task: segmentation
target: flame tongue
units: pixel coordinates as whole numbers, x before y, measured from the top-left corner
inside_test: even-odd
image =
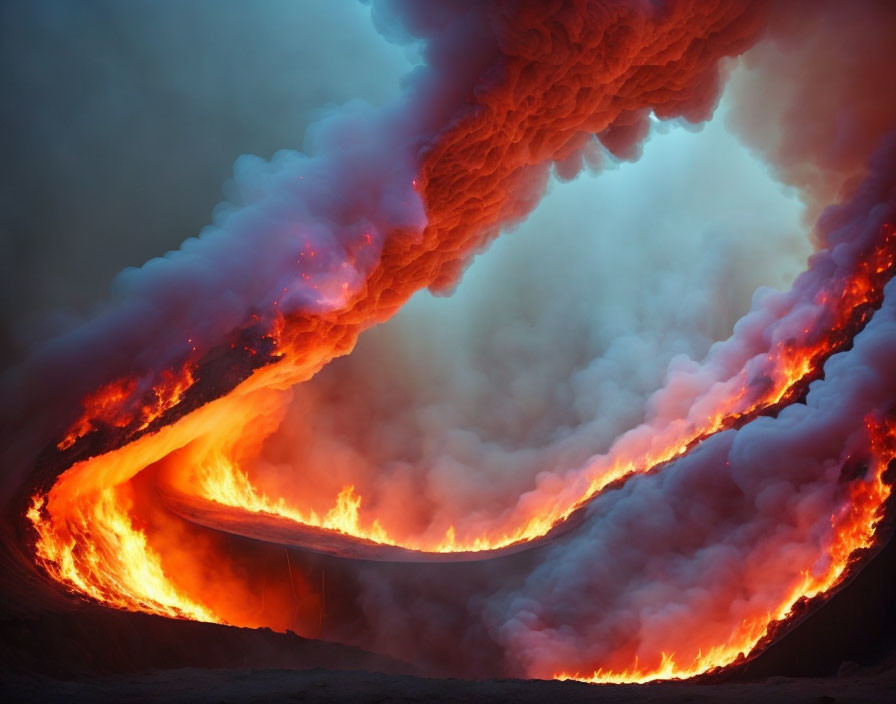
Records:
[[[111,606],[131,610],[144,611],[170,617],[213,622],[221,622],[219,618],[183,593],[167,576],[162,566],[160,556],[149,546],[145,533],[134,526],[129,515],[129,504],[113,489],[103,489],[93,501],[80,505],[61,522],[56,516],[48,520],[44,514],[45,497],[36,494],[27,516],[40,533],[36,546],[37,556],[54,578],[81,593]]]
[[[305,513],[288,506],[282,497],[274,501],[256,490],[245,473],[224,457],[219,455],[200,468],[197,474],[197,490],[200,495],[224,505],[238,507],[251,512],[277,515],[305,525],[321,528],[357,537],[377,543],[388,544],[389,538],[375,519],[370,525],[363,525],[359,516],[362,498],[354,493],[354,485],[347,485],[340,491],[333,506],[324,515],[318,515],[313,509]]]

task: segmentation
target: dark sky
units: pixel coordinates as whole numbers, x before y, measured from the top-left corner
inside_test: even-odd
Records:
[[[398,79],[409,64],[404,50],[387,43],[374,31],[367,8],[354,0],[264,0],[249,3],[236,0],[4,0],[0,5],[0,152],[4,169],[0,172],[0,293],[0,367],[20,359],[32,344],[103,297],[113,276],[125,266],[136,266],[175,247],[207,223],[236,157],[246,152],[268,158],[280,148],[301,148],[304,129],[321,106],[360,97],[379,104],[398,90]]]

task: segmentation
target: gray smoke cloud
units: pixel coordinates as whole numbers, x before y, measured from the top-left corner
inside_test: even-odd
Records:
[[[108,293],[113,276],[126,266],[137,266],[173,248],[205,226],[239,155],[253,154],[268,158],[283,148],[301,149],[306,128],[328,106],[357,98],[379,106],[399,95],[399,78],[416,61],[412,50],[386,43],[370,23],[370,10],[355,2],[267,0],[251,4],[228,0],[117,2],[111,0],[6,2],[0,8],[0,95],[7,108],[0,117],[0,131],[4,165],[0,179],[0,350],[0,367],[16,361],[47,337],[78,324]]]

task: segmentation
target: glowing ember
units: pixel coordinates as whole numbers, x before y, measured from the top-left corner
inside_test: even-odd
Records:
[[[86,397],[83,402],[83,413],[67,432],[57,446],[61,450],[66,450],[88,433],[107,427],[124,428],[132,427],[137,431],[143,430],[180,402],[184,393],[194,382],[193,373],[196,365],[187,363],[177,371],[163,370],[160,380],[145,394],[138,394],[138,378],[130,377],[112,381]]]

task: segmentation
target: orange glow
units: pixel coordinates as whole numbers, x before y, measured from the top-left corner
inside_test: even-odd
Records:
[[[148,402],[141,406],[139,416],[140,423],[138,430],[144,429],[166,411],[179,403],[184,393],[194,382],[192,365],[185,365],[179,374],[167,369],[162,372],[161,379],[153,388],[152,392],[149,396]]]
[[[35,477],[53,482],[34,487],[25,515],[38,565],[70,594],[125,611],[345,640],[390,657],[442,628],[457,639],[427,646],[462,656],[481,632],[488,643],[470,658],[480,670],[504,640],[554,637],[587,625],[567,603],[542,621],[536,607],[509,625],[491,622],[495,599],[513,598],[517,583],[495,584],[507,574],[532,589],[539,558],[566,548],[556,536],[573,526],[585,504],[635,475],[661,471],[712,436],[782,410],[804,397],[832,355],[847,349],[883,301],[884,287],[896,272],[896,232],[891,222],[875,233],[863,229],[892,208],[892,182],[864,184],[877,207],[858,220],[859,200],[821,218],[816,240],[832,249],[817,253],[790,293],[763,292],[730,341],[711,347],[704,362],[669,363],[668,384],[644,402],[644,421],[617,437],[608,450],[571,466],[542,466],[497,497],[468,481],[453,492],[451,466],[422,490],[412,467],[388,468],[371,483],[358,466],[375,466],[376,458],[326,454],[328,476],[311,476],[273,441],[289,442],[290,413],[307,401],[290,392],[334,359],[351,352],[362,332],[392,317],[417,291],[449,292],[476,253],[531,214],[553,175],[564,181],[597,164],[636,159],[653,117],[699,123],[711,118],[731,63],[770,30],[784,2],[671,3],[660,12],[649,3],[616,3],[609,8],[530,3],[514,12],[501,6],[454,9],[426,22],[411,12],[402,31],[419,46],[422,64],[403,82],[402,97],[378,113],[352,107],[345,117],[310,129],[309,156],[275,155],[269,168],[238,162],[228,204],[215,211],[214,224],[155,273],[139,274],[124,289],[128,296],[147,297],[154,314],[130,320],[121,350],[99,324],[69,365],[62,352],[34,396],[92,353],[97,365],[139,349],[134,367],[110,371],[50,438],[43,435],[59,417],[50,414],[34,423]],[[536,654],[510,652],[503,666],[542,668],[536,675],[593,682],[636,682],[689,677],[729,665],[759,648],[800,611],[801,603],[837,589],[861,550],[871,548],[891,489],[883,477],[896,456],[896,416],[855,416],[841,423],[849,448],[822,445],[805,470],[813,489],[803,506],[798,486],[783,489],[781,507],[771,497],[768,524],[758,502],[744,501],[729,521],[746,547],[718,569],[730,575],[694,586],[691,572],[654,574],[635,558],[631,574],[668,589],[681,582],[701,593],[649,634],[633,628],[651,617],[620,608],[619,634],[595,644],[595,657],[543,648]],[[467,572],[455,567],[414,577],[410,566],[362,566],[290,551],[290,545],[361,559],[461,561],[557,538],[553,546]],[[806,138],[793,165],[845,183],[853,170],[837,171],[844,145],[808,159],[820,138]],[[607,609],[572,561],[550,579],[574,575],[562,588]],[[794,151],[782,120],[766,125],[751,114],[747,138],[772,126],[786,156]],[[693,544],[729,548],[716,520],[706,520]],[[612,540],[627,541],[669,523],[630,527],[621,518]],[[564,437],[549,447],[558,465],[581,450]],[[776,171],[809,203],[819,195],[781,168]],[[433,585],[437,578],[464,574],[471,585]],[[359,431],[379,428],[380,418],[358,418]],[[399,443],[383,432],[373,455]],[[631,591],[651,607],[662,592]],[[786,114],[798,125],[812,101]],[[387,597],[395,601],[395,613],[374,613]],[[474,632],[460,634],[464,618],[479,619]],[[430,623],[424,605],[447,606]],[[606,569],[610,589],[628,584]],[[303,189],[298,170],[321,182]],[[657,552],[677,549],[660,533]],[[591,426],[574,427],[576,445]],[[676,551],[683,564],[703,559]],[[545,448],[525,447],[527,461]],[[533,276],[541,262],[525,260]],[[647,196],[638,207],[657,207]]]
[[[258,489],[240,461],[251,456],[272,428],[264,422],[255,429],[255,418],[275,418],[282,407],[281,391],[308,378],[334,355],[350,351],[354,339],[341,337],[313,349],[315,326],[278,316],[260,340],[278,353],[226,395],[103,454],[78,462],[61,475],[49,492],[35,495],[27,516],[37,532],[36,553],[49,575],[71,590],[114,607],[175,617],[255,626],[271,622],[214,607],[202,595],[185,587],[193,576],[166,572],[164,548],[154,545],[132,518],[126,485],[144,469],[161,462],[178,489],[198,499],[258,514],[269,514],[334,533],[418,551],[441,553],[481,552],[530,541],[544,535],[607,486],[631,474],[648,471],[682,455],[702,439],[793,401],[819,373],[826,358],[853,338],[881,300],[883,286],[894,269],[894,232],[888,225],[852,275],[816,295],[817,320],[802,330],[802,337],[774,344],[764,358],[763,383],[756,385],[745,370],[724,382],[724,390],[700,419],[671,422],[646,442],[616,445],[609,454],[594,460],[559,490],[536,491],[511,509],[472,530],[462,520],[432,527],[420,536],[392,530],[386,516],[376,516],[350,482],[333,495],[310,497],[306,507],[293,505],[278,494]],[[832,536],[825,549],[831,561],[822,574],[805,572],[774,611],[749,614],[724,643],[707,643],[695,654],[665,653],[655,662],[634,662],[628,669],[554,674],[594,682],[634,682],[694,675],[730,663],[757,645],[773,623],[787,617],[796,601],[827,591],[838,582],[855,550],[871,545],[880,507],[890,492],[880,477],[894,453],[893,426],[868,424],[874,454],[873,476],[850,484],[843,514],[832,517]],[[195,382],[192,364],[177,373],[165,372],[149,394],[139,395],[136,380],[122,380],[108,384],[84,400],[84,414],[58,445],[63,449],[105,424],[142,430],[179,402]]]
[[[56,517],[44,518],[45,497],[36,494],[27,515],[39,536],[36,545],[37,556],[52,577],[73,590],[115,607],[148,612],[170,617],[213,622],[221,621],[215,615],[183,593],[164,572],[159,555],[149,546],[144,532],[134,528],[129,517],[126,504],[114,489],[103,489],[85,512],[78,508],[61,523]]]
[[[770,626],[791,616],[794,605],[799,601],[825,593],[839,582],[849,564],[850,557],[857,551],[873,546],[875,530],[882,517],[882,506],[891,493],[891,487],[882,480],[889,463],[896,458],[896,419],[880,422],[870,417],[866,422],[873,459],[869,478],[851,483],[848,488],[849,498],[840,514],[831,517],[831,538],[824,550],[830,559],[827,569],[813,576],[806,570],[775,612],[756,613],[733,630],[727,642],[716,645],[691,657],[679,657],[674,653],[662,653],[658,663],[640,663],[636,660],[630,668],[618,671],[597,668],[592,674],[559,672],[553,676],[558,679],[572,679],[594,683],[641,683],[664,679],[685,679],[729,664],[750,653],[768,632]]]
[[[143,430],[168,410],[180,402],[185,391],[193,385],[194,364],[187,363],[177,371],[164,369],[159,380],[148,393],[137,397],[138,380],[135,376],[113,380],[84,398],[82,414],[68,430],[63,438],[57,445],[58,449],[65,450],[72,446],[82,437],[104,426],[123,428],[134,426],[135,431]]]
[[[125,378],[112,381],[86,397],[83,401],[83,413],[74,424],[70,427],[65,436],[57,445],[58,449],[63,450],[69,448],[81,437],[103,424],[119,427],[127,426],[133,419],[123,411],[123,406],[129,402],[136,387],[136,378]]]
[[[275,501],[258,492],[243,472],[225,457],[219,455],[198,469],[196,489],[200,495],[224,505],[239,507],[254,512],[276,515],[307,525],[335,531],[380,543],[390,544],[389,538],[376,520],[367,526],[362,525],[359,514],[362,498],[354,494],[354,485],[346,485],[336,498],[335,505],[325,514],[321,516],[314,511],[302,512],[288,506],[282,497]]]
[[[441,533],[421,535],[392,535],[374,520],[364,527],[356,520],[335,521],[312,510],[290,505],[282,496],[274,500],[259,494],[233,460],[220,456],[202,461],[201,478],[192,490],[197,495],[224,505],[273,514],[307,525],[326,528],[360,538],[419,551],[442,553],[487,551],[499,549],[541,537],[608,486],[635,473],[644,472],[682,456],[699,441],[721,430],[733,427],[763,412],[791,401],[802,391],[806,382],[814,378],[829,355],[840,348],[871,315],[870,307],[879,304],[883,286],[894,266],[896,235],[891,225],[884,225],[878,241],[859,265],[858,274],[819,294],[816,302],[821,305],[832,301],[832,309],[819,318],[831,326],[823,332],[812,329],[804,329],[805,340],[780,343],[768,353],[765,373],[770,381],[761,394],[752,389],[745,370],[725,384],[730,391],[701,421],[670,426],[646,448],[639,446],[611,450],[609,455],[585,470],[585,482],[580,488],[542,497],[496,521],[487,532],[461,534],[454,524],[445,526]]]

